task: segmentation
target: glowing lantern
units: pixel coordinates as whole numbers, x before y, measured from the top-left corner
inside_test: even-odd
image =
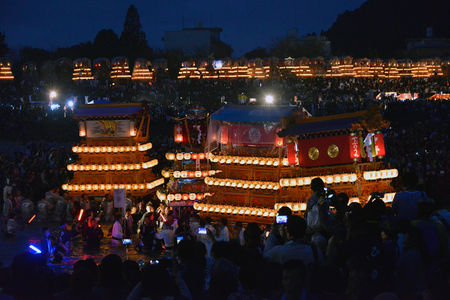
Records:
[[[374,135],[375,154],[380,157],[385,156],[385,151],[384,138],[382,133],[379,132]]]
[[[283,147],[284,145],[284,140],[283,138],[278,136],[278,134],[276,134],[275,142],[275,146],[278,147]]]
[[[174,139],[176,143],[182,143],[183,141],[183,127],[180,125],[178,125],[174,127]]]

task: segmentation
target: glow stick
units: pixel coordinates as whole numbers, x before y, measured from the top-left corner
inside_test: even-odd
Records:
[[[78,221],[80,221],[82,217],[84,211],[85,210],[81,209],[78,217]]]
[[[35,219],[36,215],[35,213],[29,220],[28,222],[29,224]]]
[[[29,248],[33,250],[34,252],[35,250],[35,254],[41,254],[42,252],[40,249],[33,245],[29,245]]]
[[[167,221],[165,217],[160,213],[160,215],[163,220],[163,222],[166,222]]]

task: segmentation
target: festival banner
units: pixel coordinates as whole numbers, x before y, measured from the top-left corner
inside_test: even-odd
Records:
[[[128,137],[132,136],[131,134],[135,129],[135,125],[133,121],[129,120],[94,120],[90,121],[86,121],[86,137],[91,138],[107,138]]]
[[[361,152],[360,145],[359,136],[355,134],[353,134],[349,136],[349,144],[350,158],[353,160],[359,160],[361,157]]]
[[[261,126],[253,125],[239,124],[234,124],[229,127],[229,141],[234,145],[241,145],[245,146],[252,145],[269,145],[276,146],[276,142],[277,132],[281,129],[274,125],[266,124]]]
[[[376,156],[385,156],[385,151],[384,138],[382,133],[378,133],[374,135],[375,153]]]
[[[298,154],[300,166],[308,167],[312,167],[332,165],[351,163],[349,140],[348,135],[340,135],[338,136],[333,136],[323,137],[301,140],[298,141],[299,145],[299,154]]]

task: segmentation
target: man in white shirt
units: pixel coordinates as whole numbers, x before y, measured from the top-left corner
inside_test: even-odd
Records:
[[[314,263],[318,263],[324,259],[319,249],[314,246],[310,246],[302,241],[306,230],[306,223],[304,219],[298,216],[292,215],[288,217],[286,229],[287,229],[287,242],[282,245],[273,246],[266,245],[264,252],[264,257],[273,262],[283,264],[291,260],[300,260],[307,266]]]
[[[216,241],[220,241],[229,242],[230,238],[229,235],[229,231],[227,225],[227,219],[223,218],[221,221],[222,226],[219,233],[218,238],[217,236]]]
[[[122,221],[122,217],[121,215],[117,215],[116,218],[116,220],[113,225],[112,232],[112,246],[119,246],[122,242],[123,236]]]
[[[156,234],[156,237],[163,240],[166,250],[170,250],[173,248],[174,244],[174,232],[172,228],[169,224],[165,223],[164,223],[160,232]]]

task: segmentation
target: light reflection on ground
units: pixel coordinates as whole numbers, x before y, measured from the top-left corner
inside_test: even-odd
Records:
[[[58,272],[71,271],[73,263],[81,259],[93,259],[96,263],[100,263],[101,259],[108,254],[118,254],[124,260],[127,258],[125,246],[115,247],[111,247],[111,238],[108,234],[112,225],[103,225],[102,229],[104,233],[104,237],[98,250],[92,250],[88,251],[84,249],[82,241],[78,235],[73,241],[73,250],[70,256],[65,256],[59,265],[50,264],[51,268]],[[41,229],[44,225],[35,223],[37,224],[27,225],[22,228],[13,239],[5,239],[3,235],[0,239],[0,263],[4,266],[9,266],[13,260],[16,254],[28,251],[29,244],[40,245],[41,237]],[[151,257],[148,255],[137,252],[134,246],[130,245],[128,251],[128,258],[137,262],[141,260],[147,262]],[[52,230],[52,234],[56,234],[58,229],[56,225],[49,224],[48,227]],[[158,256],[160,255],[152,255],[152,257]]]

